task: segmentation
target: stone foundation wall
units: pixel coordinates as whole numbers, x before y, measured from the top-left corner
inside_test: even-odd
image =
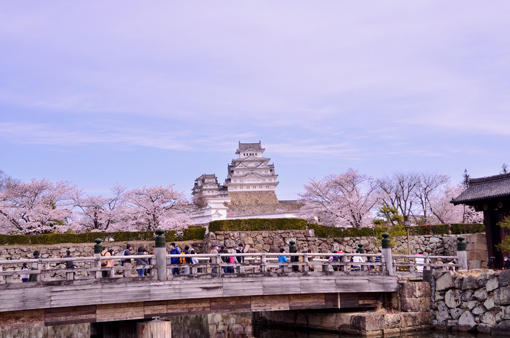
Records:
[[[252,191],[250,192],[228,192],[228,197],[231,197],[231,206],[242,205],[278,205],[279,202],[274,191]]]
[[[457,331],[477,331],[482,333],[510,335],[510,270],[500,272],[492,270],[475,270],[463,272],[451,272],[433,271],[432,286],[433,291],[431,312],[432,316],[432,323],[436,328]]]
[[[233,249],[241,242],[257,252],[279,252],[279,249],[283,247],[288,248],[290,240],[295,241],[299,252],[309,248],[316,252],[328,252],[341,249],[345,252],[354,252],[360,243],[364,245],[366,252],[370,253],[381,249],[381,240],[374,237],[325,238],[316,238],[313,230],[281,230],[279,231],[222,231],[208,234],[205,240],[207,249],[215,243],[221,245],[225,245],[227,249]],[[456,256],[456,251],[457,235],[424,235],[422,236],[412,236],[410,241],[411,253],[426,253],[430,255],[441,255]],[[392,251],[397,254],[407,254],[407,236],[397,238],[393,238],[395,245]],[[480,234],[466,235],[467,239],[467,247],[468,253],[473,246],[471,238]]]
[[[424,330],[431,328],[430,298],[431,294],[429,282],[405,282],[399,284],[399,291],[392,304],[387,304],[387,308],[360,312],[339,312],[335,310],[329,312],[305,311],[307,310],[293,311],[263,312],[255,316],[258,323],[265,323],[272,326],[285,325],[283,326],[301,327],[307,330],[317,330],[365,336],[377,336],[398,335],[402,332]]]

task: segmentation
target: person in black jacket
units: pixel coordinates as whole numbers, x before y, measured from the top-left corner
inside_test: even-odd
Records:
[[[510,261],[506,255],[504,258],[504,262],[503,269],[510,269]]]
[[[40,258],[40,254],[38,250],[35,250],[33,253],[33,259],[35,260],[39,260]],[[37,274],[30,274],[29,278],[29,282],[33,282],[37,281]],[[32,270],[37,270],[38,268],[37,263],[33,263],[31,269]]]
[[[139,266],[147,265],[147,262],[145,258],[136,258],[135,261],[136,261],[136,265]],[[136,255],[146,255],[144,247],[139,247],[137,252]],[[139,268],[137,269],[138,273],[138,276],[141,277],[145,275],[145,268]]]

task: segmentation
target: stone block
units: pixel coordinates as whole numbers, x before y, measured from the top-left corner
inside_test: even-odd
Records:
[[[493,327],[494,326],[496,326],[496,319],[494,313],[490,312],[486,312],[480,317],[480,321],[481,323],[489,325]]]
[[[501,288],[495,290],[494,293],[494,303],[497,305],[510,305],[510,286],[505,286],[507,287],[499,287]],[[500,286],[501,284],[501,278],[500,280]],[[506,270],[509,271],[510,273],[510,270]]]
[[[439,291],[446,290],[450,289],[454,287],[454,283],[452,275],[450,272],[446,272],[438,278],[436,280],[436,290]]]
[[[483,304],[487,310],[491,310],[495,307],[494,298],[493,296],[489,296],[485,302]]]
[[[509,286],[510,284],[510,270],[503,270],[499,275],[499,285],[502,287]]]
[[[388,313],[384,315],[384,324],[383,328],[384,330],[393,329],[399,329],[400,331],[401,323],[401,315],[398,313],[392,314]]]
[[[480,305],[476,307],[471,311],[473,315],[478,315],[476,316],[483,314],[487,311],[485,307],[482,305]]]
[[[445,294],[445,304],[450,308],[457,308],[461,303],[460,297],[458,295],[459,290],[455,289],[450,289],[452,290],[448,290]]]
[[[363,331],[374,331],[383,330],[384,326],[384,314],[380,313],[366,313],[368,314],[357,315],[353,316],[351,320],[351,327],[356,330]]]
[[[476,290],[474,294],[473,293],[473,297],[480,301],[484,301],[486,300],[488,296],[487,292],[485,288],[481,288],[481,289]]]
[[[498,288],[499,286],[498,278],[489,278],[487,281],[486,285],[485,285],[487,292],[491,292]]]
[[[462,288],[463,290],[472,289],[477,289],[478,287],[478,285],[476,277],[472,275],[469,275],[465,277],[462,284]]]
[[[494,335],[508,336],[508,335],[510,331],[510,320],[505,320],[500,323],[493,328],[492,327],[491,334]]]
[[[460,316],[459,321],[459,330],[462,331],[469,331],[475,328],[477,324],[476,323],[475,319],[472,313],[468,311],[466,311]]]
[[[488,280],[487,274],[483,273],[476,278],[477,284],[479,288],[485,287],[485,286],[487,282],[487,278]]]
[[[461,300],[464,301],[469,301],[471,298],[474,292],[473,290],[465,290],[467,291],[463,291],[461,295]]]
[[[491,332],[492,326],[487,324],[481,323],[477,325],[477,331],[480,333],[486,334],[490,334]]]
[[[480,302],[475,300],[471,300],[471,301],[466,302],[465,307],[466,309],[471,310],[475,308],[476,306],[480,305]]]
[[[502,305],[501,310],[502,319],[510,319],[510,306],[503,306]]]
[[[428,311],[430,308],[430,298],[428,297],[423,297],[419,298],[405,298],[401,299],[401,310],[405,312],[413,312]]]
[[[430,312],[407,312],[401,314],[401,325],[402,329],[406,329],[406,328],[423,326],[432,324]]]
[[[463,310],[459,308],[454,308],[456,309],[451,309],[449,313],[450,313],[451,318],[455,320],[458,320],[460,316],[461,316],[464,311]]]

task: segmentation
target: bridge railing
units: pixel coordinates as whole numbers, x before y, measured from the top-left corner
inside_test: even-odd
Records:
[[[143,269],[157,269],[156,264],[149,264],[139,265],[133,264],[124,266],[121,262],[131,259],[132,263],[136,259],[144,259],[148,261],[153,261],[155,255],[133,255],[129,256],[112,256],[60,258],[5,260],[0,260],[0,283],[11,283],[19,280],[23,275],[31,281],[50,281],[114,277],[130,277],[132,270]],[[67,262],[72,262],[75,267],[69,270],[66,266]],[[23,263],[27,263],[27,270],[23,270]]]
[[[164,280],[183,274],[222,276],[226,274],[274,274],[278,275],[293,274],[377,274],[421,276],[424,269],[467,269],[467,256],[462,236],[458,238],[457,256],[440,256],[392,255],[388,233],[383,234],[382,253],[291,253],[229,253],[207,254],[167,254],[162,230],[157,229],[155,255],[107,256],[99,256],[101,239],[96,239],[95,254],[91,257],[85,257],[7,260],[0,261],[0,283],[12,283],[19,280],[14,277],[30,276],[29,281],[43,281],[132,277],[136,269],[139,277],[147,277],[151,279]],[[198,264],[179,264],[187,259],[198,259]],[[145,260],[146,264],[135,265],[137,259]],[[67,264],[71,260],[74,264],[74,269],[68,269]],[[22,270],[23,262],[28,265],[27,270]],[[121,263],[131,259],[131,265]]]
[[[191,265],[176,263],[167,265],[167,269],[171,270],[170,274],[219,274],[217,275],[232,273],[264,273],[268,272],[281,273],[287,273],[291,272],[300,273],[306,273],[319,272],[330,273],[342,271],[345,272],[363,272],[382,273],[384,269],[383,259],[381,254],[349,254],[327,253],[224,253],[220,254],[195,254],[167,255],[167,262],[171,262],[181,258],[197,258],[198,264]],[[354,256],[362,257],[365,261],[361,262],[351,262],[349,258]],[[329,260],[333,257],[337,257],[340,259],[333,261]],[[279,257],[285,257],[285,261],[279,260]]]
[[[417,255],[393,255],[394,261],[393,267],[396,275],[405,276],[413,275],[417,277],[421,276],[424,270],[457,270],[462,268],[462,264],[458,262],[459,256],[439,256]]]

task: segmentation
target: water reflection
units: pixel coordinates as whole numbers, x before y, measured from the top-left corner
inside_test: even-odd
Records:
[[[252,313],[221,313],[186,316],[175,316],[161,319],[172,321],[172,338],[279,338],[336,338],[340,337],[351,338],[359,337],[346,334],[328,333],[298,328],[269,325],[256,322]],[[1,331],[0,338],[89,338],[91,332],[89,324],[76,324],[70,325]],[[425,332],[416,332],[384,337],[405,338],[488,338],[495,336],[480,335],[465,333],[451,333],[433,330]],[[134,324],[134,322],[119,322],[118,325]],[[117,330],[118,332],[127,330]]]

